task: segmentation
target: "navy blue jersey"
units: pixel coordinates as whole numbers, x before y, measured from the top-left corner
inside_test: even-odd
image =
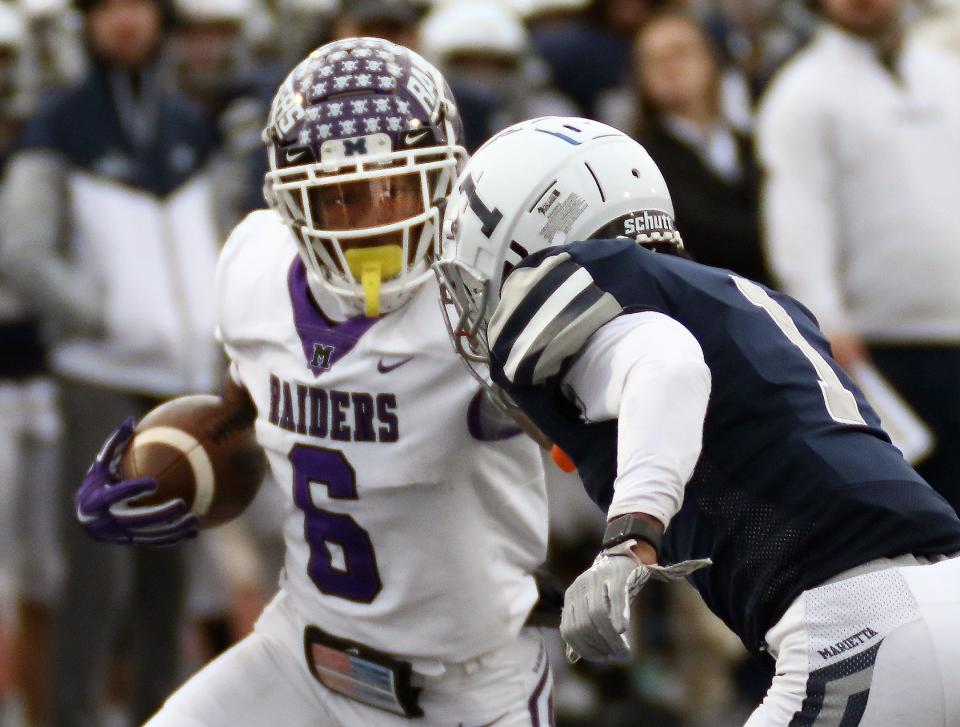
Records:
[[[793,299],[723,270],[647,250],[623,238],[552,247],[525,259],[518,268],[533,269],[505,285],[491,347],[491,376],[548,436],[571,456],[590,496],[605,510],[610,504],[616,470],[616,422],[585,423],[560,386],[562,375],[589,336],[608,320],[625,312],[654,311],[670,316],[688,329],[700,344],[712,378],[701,456],[686,490],[684,503],[665,533],[662,557],[669,562],[710,556],[714,564],[691,578],[710,608],[751,648],[761,647],[764,633],[801,591],[868,560],[906,553],[937,554],[960,551],[960,518],[904,460],[857,388],[830,357],[830,350],[812,315]]]

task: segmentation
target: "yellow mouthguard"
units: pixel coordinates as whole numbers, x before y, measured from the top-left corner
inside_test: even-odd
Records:
[[[383,245],[369,248],[357,248],[346,251],[345,256],[350,270],[354,277],[360,280],[365,296],[365,315],[372,318],[380,315],[379,293],[382,282],[401,273],[403,256],[401,247],[397,245]]]

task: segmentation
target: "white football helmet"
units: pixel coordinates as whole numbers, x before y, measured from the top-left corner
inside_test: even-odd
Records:
[[[511,126],[490,139],[467,164],[448,203],[444,221],[441,258],[433,267],[440,283],[442,305],[454,348],[481,382],[486,383],[486,376],[472,364],[489,362],[486,328],[498,304],[502,281],[522,259],[545,248],[581,240],[629,237],[646,246],[682,248],[682,241],[674,225],[672,201],[660,170],[640,144],[619,130],[592,120],[563,117],[542,117]]]
[[[352,38],[330,43],[314,51],[290,73],[275,96],[263,140],[268,144],[270,169],[265,178],[264,197],[292,229],[308,273],[309,285],[317,296],[334,295],[349,315],[375,316],[397,309],[432,276],[430,266],[436,258],[443,207],[467,153],[461,145],[462,124],[450,90],[439,71],[414,51],[378,38]]]

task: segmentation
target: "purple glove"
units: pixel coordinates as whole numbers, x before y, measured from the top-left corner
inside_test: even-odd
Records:
[[[88,534],[100,541],[127,544],[168,545],[197,535],[197,517],[189,512],[185,502],[179,498],[155,505],[138,505],[136,500],[155,492],[158,486],[155,479],[145,478],[122,480],[119,473],[119,463],[133,436],[135,419],[131,416],[108,438],[74,496],[77,518]]]

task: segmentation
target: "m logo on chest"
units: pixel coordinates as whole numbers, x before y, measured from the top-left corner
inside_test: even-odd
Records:
[[[335,350],[335,346],[315,343],[313,348],[313,352],[310,364],[311,367],[316,368],[329,369],[331,366],[330,361],[331,357]]]

